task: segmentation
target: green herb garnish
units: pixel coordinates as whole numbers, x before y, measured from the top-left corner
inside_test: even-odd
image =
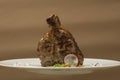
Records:
[[[53,67],[71,67],[71,64],[58,64],[60,63],[53,65]]]

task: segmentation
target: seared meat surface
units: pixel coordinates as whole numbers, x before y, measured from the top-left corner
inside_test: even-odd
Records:
[[[39,42],[38,43],[37,49],[38,53],[38,55],[41,61],[41,65],[44,66],[52,66],[57,63],[64,64],[65,61],[64,60],[65,56],[69,54],[73,54],[78,58],[78,62],[76,66],[82,65],[83,63],[84,56],[83,55],[76,42],[75,41],[75,40],[70,32],[62,28],[61,25],[60,21],[58,17],[59,16],[53,15],[51,16],[46,20],[49,25],[51,30],[44,35],[43,36]]]

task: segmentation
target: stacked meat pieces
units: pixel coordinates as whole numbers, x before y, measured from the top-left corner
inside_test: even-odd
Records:
[[[50,31],[43,35],[43,36],[39,42],[38,43],[37,49],[39,58],[40,58],[41,64],[41,65],[45,67],[48,66],[53,66],[55,64],[65,64],[66,62],[65,60],[70,58],[68,57],[72,58],[72,57],[71,57],[67,55],[71,55],[72,56],[73,54],[73,58],[76,58],[78,58],[74,60],[77,60],[76,66],[79,66],[83,64],[84,57],[76,42],[75,41],[75,40],[70,32],[66,30],[61,27],[61,23],[58,17],[59,16],[53,15],[51,16],[46,20],[49,25],[50,29]]]

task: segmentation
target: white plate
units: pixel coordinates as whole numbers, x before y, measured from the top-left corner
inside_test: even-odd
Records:
[[[63,75],[67,74],[65,75],[72,74],[85,74],[90,73],[97,70],[103,69],[107,69],[120,66],[120,61],[111,60],[101,59],[86,58],[85,57],[83,66],[79,67],[69,67],[71,68],[63,67],[43,67],[41,66],[39,58],[26,58],[22,59],[16,59],[6,60],[0,61],[0,66],[15,68],[19,69],[23,69],[28,71],[42,74],[46,74],[59,75]]]

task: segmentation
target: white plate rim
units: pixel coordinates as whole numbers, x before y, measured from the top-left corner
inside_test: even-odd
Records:
[[[87,67],[68,67],[70,68],[62,67],[41,67],[43,66],[37,67],[25,67],[19,66],[21,67],[17,66],[11,66],[5,65],[2,63],[9,61],[19,60],[23,60],[27,59],[25,60],[32,59],[40,59],[38,58],[20,58],[16,59],[12,59],[2,60],[0,62],[0,66],[12,68],[27,69],[25,68],[29,69],[33,68],[31,69],[100,69],[104,68],[102,69],[108,68],[119,67],[120,65],[120,61],[107,59],[91,58],[84,58],[85,61],[85,59],[90,60],[101,60],[110,61],[118,63],[117,65],[105,66],[95,66],[89,67],[91,66]]]

